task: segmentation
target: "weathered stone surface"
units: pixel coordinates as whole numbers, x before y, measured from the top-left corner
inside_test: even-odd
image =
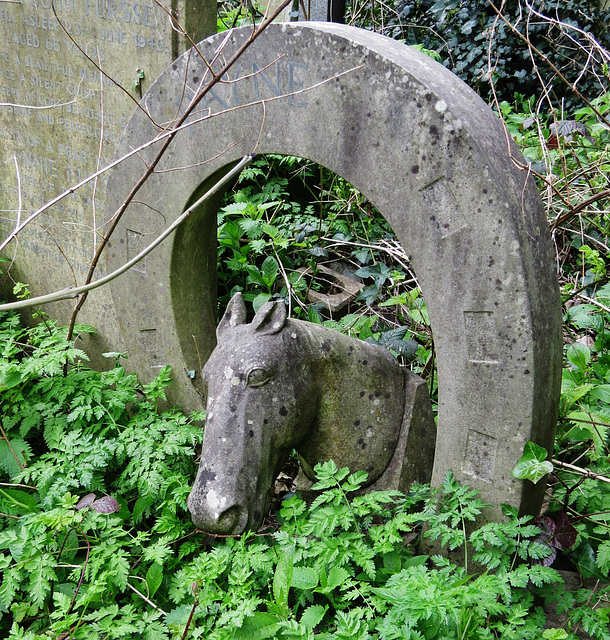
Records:
[[[403,371],[389,352],[383,348],[349,337],[320,325],[288,318],[284,301],[268,302],[260,308],[251,323],[246,323],[246,307],[239,292],[231,301],[217,331],[218,343],[203,371],[208,393],[206,426],[198,475],[188,501],[194,523],[207,532],[232,534],[258,528],[267,512],[273,482],[294,447],[300,453],[304,473],[311,481],[315,464],[332,458],[339,466],[368,472],[368,485],[407,491],[414,480],[424,484],[431,478],[436,432],[431,406],[424,381],[409,371]],[[414,414],[425,418],[411,421]]]
[[[318,265],[316,269],[317,281],[322,280],[326,285],[331,284],[331,289],[335,290],[340,289],[335,293],[322,293],[310,288],[308,292],[308,299],[313,303],[320,303],[333,314],[335,314],[345,308],[358,294],[364,287],[363,283],[348,275],[328,268],[323,265]],[[312,267],[302,267],[297,270],[312,278]]]
[[[481,491],[485,500],[494,504],[507,503],[536,511],[544,488],[527,486],[509,475],[528,438],[551,450],[558,401],[561,354],[561,315],[552,250],[542,205],[521,157],[491,110],[455,76],[422,54],[376,34],[326,22],[273,25],[248,51],[221,85],[211,92],[189,128],[180,135],[120,226],[109,253],[110,267],[121,265],[141,243],[154,237],[212,183],[215,175],[249,152],[299,154],[324,165],[359,188],[389,221],[410,257],[428,305],[438,359],[439,408],[434,483],[440,483],[447,470]],[[198,370],[215,346],[215,222],[217,202],[209,202],[193,214],[173,239],[112,285],[112,295],[132,364],[145,377],[164,364],[172,364],[176,377],[175,400],[186,407],[200,406],[200,396],[184,371]],[[185,55],[162,74],[144,100],[156,122],[169,122],[181,107],[182,95],[189,95],[208,73],[200,61]],[[111,177],[108,211],[111,215],[155,151],[151,148]],[[227,59],[251,32],[247,29],[207,40],[199,46],[210,61],[221,46],[220,58]],[[141,144],[157,133],[143,113],[136,113],[128,126],[121,149]],[[499,507],[490,517],[500,517]]]
[[[189,45],[172,27],[166,10],[171,9],[169,0],[162,5],[155,0],[22,0],[0,4],[0,242],[12,231],[16,223],[113,160],[124,127],[142,95],[161,72]],[[5,255],[15,260],[10,277],[28,283],[35,294],[47,293],[83,283],[103,229],[100,213],[105,208],[107,173],[53,206],[20,234],[19,241],[10,246]],[[109,291],[97,291],[79,319],[93,324],[102,332],[103,344],[120,349],[120,336]],[[170,4],[177,17],[198,40],[215,31],[215,4],[206,0],[179,0]],[[61,302],[48,306],[47,311],[67,322],[73,302]],[[1,288],[4,295],[10,294],[12,283],[8,277]],[[112,80],[123,86],[120,90]]]

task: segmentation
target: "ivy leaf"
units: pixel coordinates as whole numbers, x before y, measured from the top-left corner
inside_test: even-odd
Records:
[[[365,278],[372,277],[374,280],[377,288],[381,287],[386,281],[390,279],[393,272],[385,263],[379,262],[377,264],[360,268],[354,274],[355,276]]]
[[[525,444],[523,455],[517,463],[511,473],[513,477],[523,480],[529,480],[535,484],[541,480],[544,476],[553,471],[553,466],[551,462],[546,459],[548,455],[547,450],[530,441]]]

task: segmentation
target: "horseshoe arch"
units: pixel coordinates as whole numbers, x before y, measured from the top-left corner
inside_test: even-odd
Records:
[[[106,255],[110,270],[123,264],[173,221],[223,173],[245,155],[253,152],[298,155],[325,166],[358,188],[385,216],[410,258],[427,303],[437,353],[439,394],[438,433],[433,482],[440,485],[447,470],[480,491],[484,500],[498,506],[490,517],[500,517],[499,504],[508,503],[530,513],[539,507],[544,487],[517,481],[509,475],[528,438],[552,451],[558,403],[562,352],[560,303],[551,242],[541,201],[522,158],[495,115],[474,92],[447,70],[419,52],[377,34],[334,23],[287,23],[270,25],[190,117],[191,126],[180,132],[116,230]],[[135,267],[110,285],[131,365],[144,380],[169,363],[174,371],[173,401],[187,409],[201,408],[202,401],[186,371],[199,371],[215,345],[216,214],[219,198],[198,208],[173,236]],[[184,54],[158,78],[142,101],[157,126],[171,121],[210,73],[193,51]],[[159,142],[125,162],[109,179],[109,213],[116,210],[159,147]],[[250,35],[249,28],[211,37],[197,46],[218,69]],[[138,109],[127,126],[121,153],[153,139],[160,130]]]

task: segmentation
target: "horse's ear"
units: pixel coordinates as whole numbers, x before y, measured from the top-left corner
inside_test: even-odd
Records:
[[[286,306],[283,301],[268,302],[261,306],[254,318],[251,325],[254,332],[264,335],[270,335],[278,333],[285,325],[287,318]]]
[[[227,306],[226,310],[216,330],[217,339],[220,339],[223,333],[229,329],[238,325],[246,323],[246,307],[242,295],[239,291],[232,298]]]

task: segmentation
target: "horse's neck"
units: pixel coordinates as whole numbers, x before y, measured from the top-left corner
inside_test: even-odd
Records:
[[[353,471],[362,469],[369,472],[371,482],[382,473],[391,457],[400,429],[404,407],[404,389],[402,372],[391,356],[383,350],[350,338],[326,328],[299,322],[298,328],[303,338],[304,356],[315,382],[318,400],[316,417],[308,435],[297,449],[311,466],[331,458],[341,467],[346,465]]]

